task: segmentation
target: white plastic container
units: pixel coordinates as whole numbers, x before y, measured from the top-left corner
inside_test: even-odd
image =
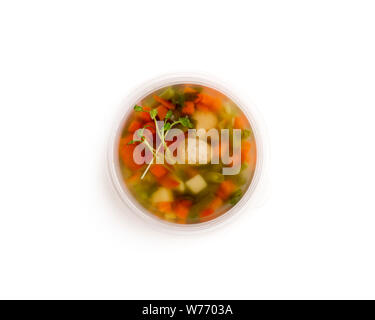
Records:
[[[128,209],[148,223],[154,226],[165,230],[183,232],[199,231],[213,228],[222,225],[227,222],[253,204],[252,208],[258,204],[254,203],[255,194],[263,177],[265,156],[264,134],[264,130],[254,105],[244,102],[225,85],[220,81],[211,76],[188,73],[171,74],[163,75],[145,83],[141,86],[127,98],[123,105],[122,113],[116,123],[110,139],[108,154],[108,163],[111,179],[115,189],[124,203],[127,205]],[[255,140],[257,147],[257,161],[254,175],[250,185],[238,203],[223,214],[212,220],[205,222],[193,224],[179,224],[162,220],[142,207],[129,191],[122,178],[119,161],[118,152],[118,147],[122,130],[126,121],[133,109],[134,105],[152,92],[167,86],[178,84],[194,84],[206,86],[214,89],[224,94],[234,102],[243,112],[247,117],[253,130]]]

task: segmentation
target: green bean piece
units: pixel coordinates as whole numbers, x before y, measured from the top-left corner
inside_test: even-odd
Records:
[[[172,87],[168,87],[168,88],[164,90],[164,91],[159,94],[159,97],[166,100],[169,100],[174,96],[175,92],[173,88]]]
[[[243,190],[239,189],[237,190],[233,193],[229,199],[229,203],[233,205],[235,204],[241,199],[242,195],[242,191]]]
[[[204,179],[205,177],[206,181],[213,183],[220,183],[224,181],[224,177],[221,173],[217,172],[213,172],[211,171],[204,174]]]

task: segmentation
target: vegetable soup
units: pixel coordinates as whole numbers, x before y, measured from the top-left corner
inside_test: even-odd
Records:
[[[256,143],[252,128],[246,116],[234,102],[222,93],[206,86],[191,84],[179,84],[162,88],[148,95],[136,104],[125,122],[119,143],[119,161],[124,183],[136,201],[150,213],[161,219],[178,224],[194,224],[208,221],[224,214],[242,198],[252,181],[257,161]]]

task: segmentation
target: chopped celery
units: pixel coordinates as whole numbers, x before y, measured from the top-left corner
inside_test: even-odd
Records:
[[[236,177],[235,182],[240,186],[244,185],[244,183],[245,185],[247,181],[247,177],[245,176],[243,176],[245,175],[241,173],[241,174]]]
[[[234,205],[235,204],[241,199],[242,195],[242,191],[243,190],[239,189],[235,191],[231,196],[229,200],[229,203]]]
[[[203,91],[203,87],[199,86],[194,86],[193,88],[197,93],[201,93]]]
[[[164,91],[159,94],[159,97],[163,99],[168,100],[172,99],[173,95],[174,97],[175,92],[173,88],[172,87],[168,87],[168,88],[164,90]]]
[[[144,106],[146,106],[152,108],[156,106],[157,104],[157,103],[153,97],[154,96],[151,95],[147,96],[147,97],[143,99],[142,104]]]
[[[221,173],[217,172],[208,172],[204,174],[204,178],[209,182],[216,183],[222,183],[220,182],[224,181],[224,177]]]
[[[185,95],[181,92],[175,92],[174,96],[172,98],[172,102],[173,104],[178,106],[183,107],[183,106],[185,102]]]

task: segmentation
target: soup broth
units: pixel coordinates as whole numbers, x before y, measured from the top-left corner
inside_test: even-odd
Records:
[[[150,94],[137,103],[125,122],[119,143],[119,162],[124,184],[137,202],[151,214],[161,219],[178,224],[194,224],[208,221],[224,214],[240,200],[252,182],[257,160],[256,141],[248,119],[238,106],[225,95],[211,88],[193,84],[179,84],[162,88]],[[223,139],[222,132],[228,132],[228,140]],[[172,132],[178,133],[171,139]],[[218,132],[217,136],[208,134]],[[197,135],[196,130],[202,134]],[[177,146],[174,151],[172,146]]]

